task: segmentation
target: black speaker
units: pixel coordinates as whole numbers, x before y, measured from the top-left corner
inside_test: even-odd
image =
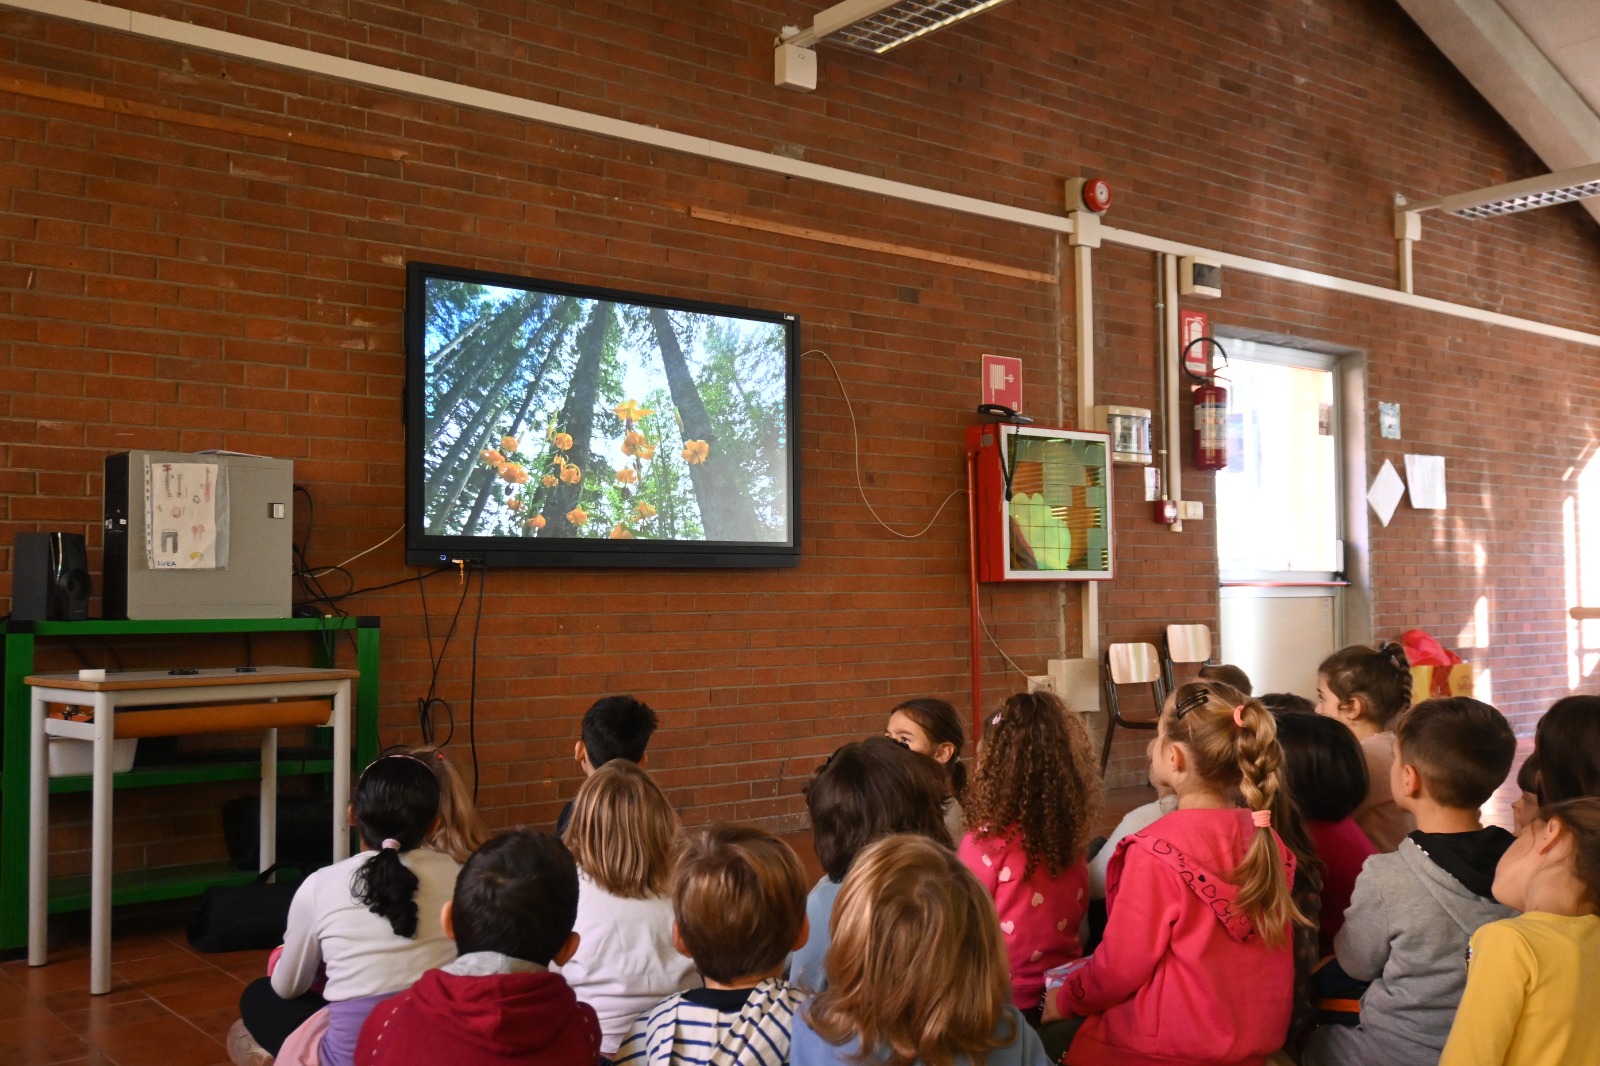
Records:
[[[81,534],[62,532],[17,534],[13,549],[12,618],[19,620],[86,620],[92,587],[88,567],[85,537]]]

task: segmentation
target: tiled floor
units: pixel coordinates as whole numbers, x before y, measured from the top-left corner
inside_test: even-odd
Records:
[[[103,997],[88,995],[87,923],[74,918],[52,922],[50,964],[34,969],[21,960],[0,964],[0,1062],[10,1066],[85,1064],[124,1066],[210,1066],[229,1062],[222,1040],[236,1015],[239,995],[247,982],[264,973],[265,950],[204,956],[189,949],[183,932],[184,914],[181,908],[165,907],[127,916],[119,911],[114,928],[112,991]]]
[[[223,1040],[237,1013],[238,998],[245,984],[264,973],[266,951],[205,955],[190,950],[185,939],[186,904],[118,911],[114,919],[113,990],[103,997],[88,994],[87,921],[82,915],[52,920],[50,964],[32,969],[22,960],[0,963],[0,1064],[7,1066],[66,1066],[71,1063],[104,1066],[211,1066],[228,1062]],[[1106,832],[1126,810],[1151,798],[1147,788],[1112,790],[1096,832]],[[812,878],[820,875],[808,831],[785,836],[796,847]]]

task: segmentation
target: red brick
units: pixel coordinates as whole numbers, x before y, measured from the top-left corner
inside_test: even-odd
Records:
[[[1070,268],[1058,287],[691,220],[692,204],[1048,272],[1065,243],[1034,231],[61,23],[3,12],[13,76],[408,149],[401,163],[6,96],[0,112],[0,230],[9,262],[47,266],[33,285],[0,289],[1,514],[7,523],[94,522],[80,483],[116,447],[223,447],[297,457],[296,477],[318,500],[313,563],[334,563],[378,542],[401,522],[401,268],[411,258],[798,312],[803,342],[835,357],[861,420],[861,472],[876,505],[897,528],[916,528],[963,479],[961,441],[982,351],[1021,354],[1033,410],[1076,404]],[[792,14],[772,0],[720,7],[656,0],[646,21],[597,18],[578,4],[361,6],[336,19],[321,5],[162,1],[161,14],[758,148],[1054,213],[1063,174],[1105,172],[1119,191],[1111,224],[1389,285],[1393,268],[1389,194],[1445,193],[1544,170],[1398,11],[1345,0],[1306,13],[1273,0],[1266,13],[1298,27],[1288,38],[1261,33],[1263,11],[1219,7],[1203,19],[1149,6],[1006,5],[886,60],[831,50],[818,94],[777,93],[760,39]],[[831,373],[811,356],[800,367],[805,560],[797,571],[751,574],[493,572],[485,598],[477,709],[489,822],[548,821],[577,784],[568,754],[583,707],[611,687],[637,688],[663,709],[659,770],[691,825],[717,816],[795,825],[802,772],[844,739],[879,730],[895,698],[922,690],[967,703],[965,509],[957,499],[921,542],[901,542],[875,525],[857,491],[850,424]],[[1372,537],[1377,631],[1423,625],[1452,640],[1488,595],[1492,646],[1469,653],[1494,670],[1496,699],[1523,727],[1568,685],[1561,509],[1591,453],[1595,351],[1230,272],[1213,322],[1366,350],[1372,397],[1404,403],[1404,447],[1370,446],[1372,465],[1420,448],[1446,455],[1455,489],[1443,518],[1403,509]],[[1486,226],[1431,219],[1416,265],[1429,294],[1600,330],[1594,222],[1574,207]],[[1167,620],[1218,621],[1213,522],[1173,535],[1151,525],[1136,480],[1117,469],[1118,578],[1103,591],[1104,639],[1152,639]],[[1107,245],[1095,255],[1100,400],[1154,406],[1154,299],[1149,255]],[[359,596],[350,607],[385,616],[382,687],[384,739],[415,736],[414,707],[432,675],[415,584]],[[982,596],[997,641],[1028,671],[1079,645],[1076,590],[993,588]],[[162,827],[194,801],[131,792],[126,808],[139,827],[118,863],[194,857],[218,846],[201,818]],[[465,725],[473,598],[438,680]],[[350,565],[360,587],[413,578],[396,541]],[[459,595],[449,575],[429,581],[431,627],[441,635]],[[987,643],[981,653],[986,702],[1019,680]],[[1113,781],[1142,777],[1142,735],[1116,750]],[[1213,505],[1210,476],[1185,470],[1185,495]]]

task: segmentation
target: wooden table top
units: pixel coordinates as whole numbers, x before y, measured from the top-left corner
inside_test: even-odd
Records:
[[[176,673],[165,670],[130,671],[107,671],[105,680],[87,680],[74,673],[28,675],[23,682],[29,686],[92,692],[162,689],[180,689],[188,687],[245,686],[256,684],[305,682],[356,679],[360,676],[357,670],[275,666],[262,666],[247,671],[234,668],[208,668],[189,673]]]

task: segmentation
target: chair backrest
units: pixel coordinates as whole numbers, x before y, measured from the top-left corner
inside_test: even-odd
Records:
[[[1106,653],[1109,674],[1112,684],[1147,684],[1161,682],[1161,671],[1159,659],[1155,646],[1146,642],[1116,643],[1107,646]]]
[[[1203,624],[1171,624],[1166,627],[1165,636],[1166,649],[1169,661],[1179,663],[1203,663],[1210,659],[1212,652],[1211,628]]]

